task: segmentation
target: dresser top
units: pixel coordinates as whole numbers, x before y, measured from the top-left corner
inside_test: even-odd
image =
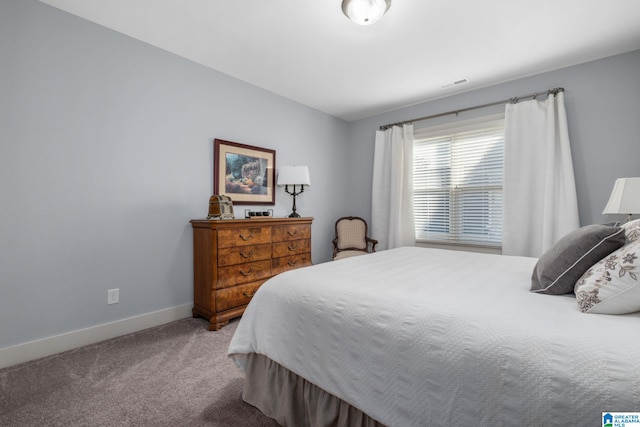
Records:
[[[314,218],[310,217],[291,218],[287,217],[282,218],[266,217],[254,217],[256,218],[244,219],[209,220],[205,219],[192,219],[190,222],[194,228],[216,228],[223,225],[232,226],[272,225],[283,225],[304,224],[308,224],[312,222]]]

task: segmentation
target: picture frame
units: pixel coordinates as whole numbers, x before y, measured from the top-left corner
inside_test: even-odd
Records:
[[[275,150],[248,145],[220,139],[214,139],[214,190],[217,195],[224,195],[230,197],[234,205],[275,205],[275,168],[276,154]]]

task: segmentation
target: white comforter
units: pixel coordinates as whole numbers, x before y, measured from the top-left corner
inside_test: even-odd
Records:
[[[529,293],[530,278],[536,259],[419,248],[400,248],[291,271],[272,278],[259,289],[240,322],[227,352],[241,369],[247,352],[261,353],[389,426],[529,426],[556,425],[599,426],[604,411],[640,411],[640,314],[613,316],[580,313],[574,296],[554,296]]]

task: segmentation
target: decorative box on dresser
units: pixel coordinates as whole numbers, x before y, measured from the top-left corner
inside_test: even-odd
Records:
[[[205,317],[210,322],[209,330],[218,330],[233,318],[241,316],[252,297],[261,285],[269,278],[285,271],[311,265],[311,224],[314,218],[258,218],[254,219],[220,220],[191,220],[193,232],[194,258],[194,300],[193,317]]]

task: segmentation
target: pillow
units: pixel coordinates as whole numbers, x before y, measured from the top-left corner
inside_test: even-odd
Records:
[[[530,290],[533,292],[552,295],[559,295],[572,293],[576,282],[589,268],[602,259],[625,244],[624,229],[600,224],[594,224],[582,227],[569,233],[563,237],[551,248],[540,257],[533,270]]]
[[[640,238],[630,243],[617,250],[593,266],[580,278],[575,287],[576,299],[582,312],[606,314],[625,314],[640,311],[640,263],[639,259],[640,253]]]
[[[638,240],[640,237],[640,219],[636,219],[627,222],[621,226],[625,231],[626,238],[627,242],[632,242]]]

